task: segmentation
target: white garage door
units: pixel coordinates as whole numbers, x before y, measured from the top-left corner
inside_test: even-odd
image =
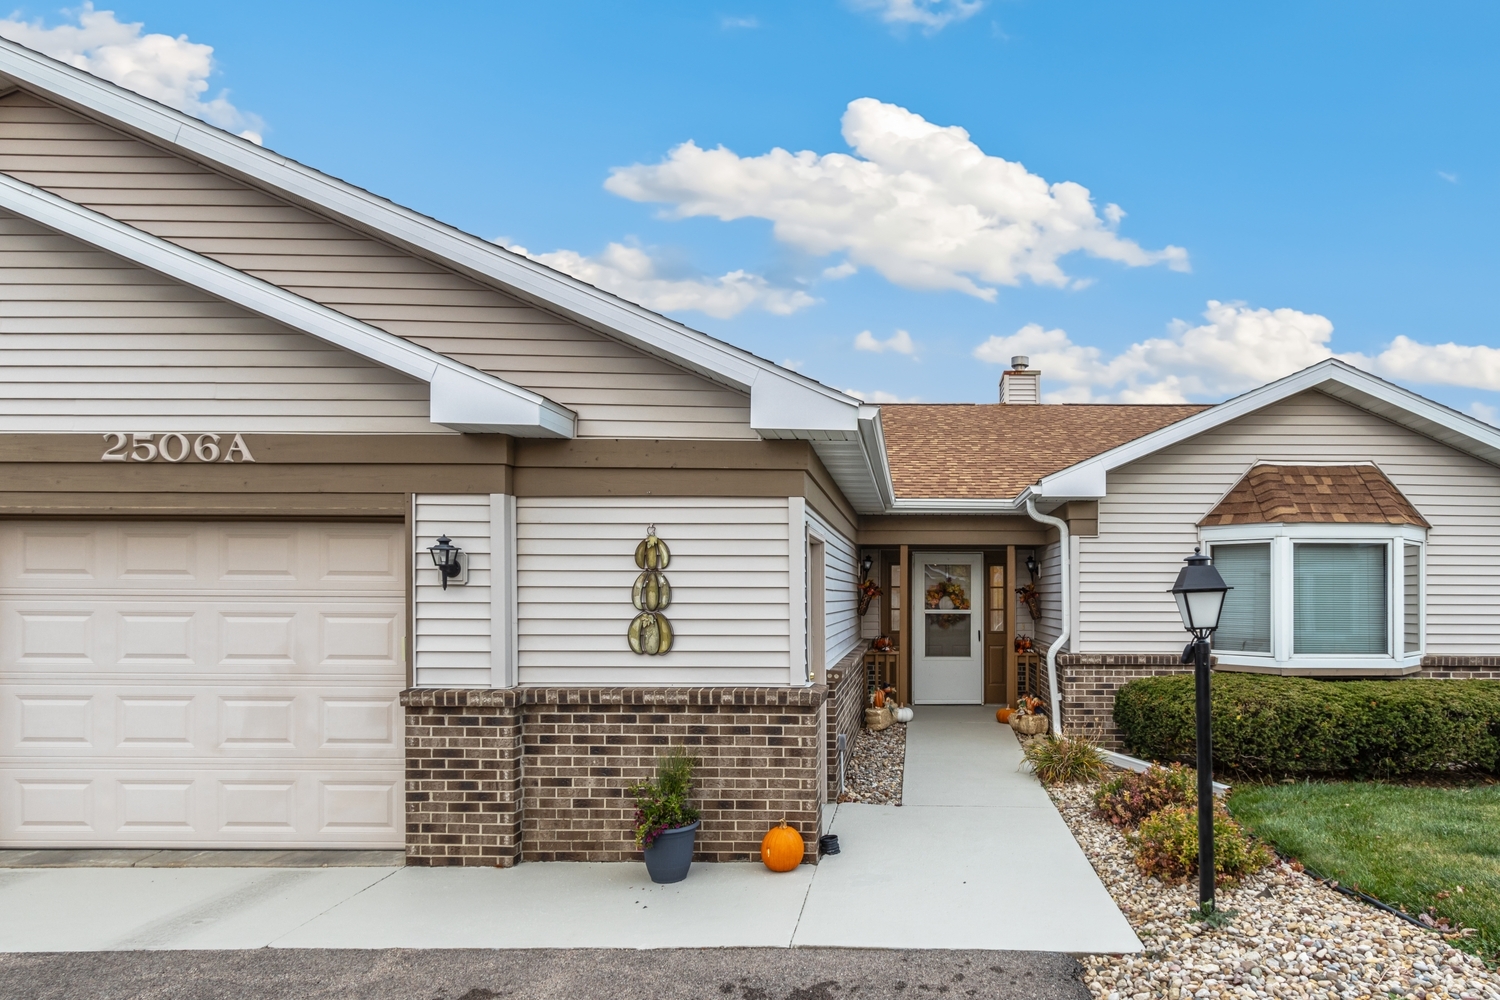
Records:
[[[402,647],[405,598],[404,530],[397,524],[81,522],[0,522],[0,846],[267,848],[401,848],[403,733],[398,696],[405,680]]]

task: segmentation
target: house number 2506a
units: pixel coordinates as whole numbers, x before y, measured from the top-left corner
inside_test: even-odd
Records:
[[[241,434],[226,435],[207,433],[191,436],[176,432],[153,434],[111,432],[103,435],[107,445],[100,461],[123,462],[127,461],[148,462],[160,460],[176,464],[191,459],[207,463],[256,462]]]

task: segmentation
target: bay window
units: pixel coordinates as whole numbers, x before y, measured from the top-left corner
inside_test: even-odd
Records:
[[[1213,643],[1220,664],[1299,673],[1383,673],[1408,671],[1420,663],[1425,637],[1424,607],[1425,529],[1409,525],[1304,523],[1300,524],[1252,524],[1202,528],[1203,539],[1216,567],[1231,587]]]

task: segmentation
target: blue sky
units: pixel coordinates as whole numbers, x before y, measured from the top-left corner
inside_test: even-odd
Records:
[[[882,400],[991,401],[1006,357],[1029,352],[1054,399],[1216,400],[1334,353],[1491,422],[1500,408],[1497,264],[1500,7],[1479,3],[1248,4],[874,0],[786,3],[523,4],[231,3],[130,0],[93,9],[24,5],[0,31],[107,73],[134,66],[136,88],[234,129],[258,132],[267,146],[489,239],[496,239],[832,385]],[[176,46],[142,42],[158,32]]]

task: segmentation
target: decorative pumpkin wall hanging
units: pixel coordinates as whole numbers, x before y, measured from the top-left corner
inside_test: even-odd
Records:
[[[634,583],[632,597],[634,607],[640,612],[631,622],[627,632],[628,641],[632,651],[641,655],[661,655],[670,651],[675,635],[670,622],[662,612],[671,603],[671,586],[662,572],[670,563],[670,552],[666,543],[657,537],[655,525],[649,525],[647,537],[638,544],[635,551],[635,563],[642,571]]]
[[[763,838],[761,846],[762,860],[769,869],[776,872],[787,872],[795,869],[801,864],[805,851],[805,843],[800,834],[783,819],[780,824],[767,832]]]

